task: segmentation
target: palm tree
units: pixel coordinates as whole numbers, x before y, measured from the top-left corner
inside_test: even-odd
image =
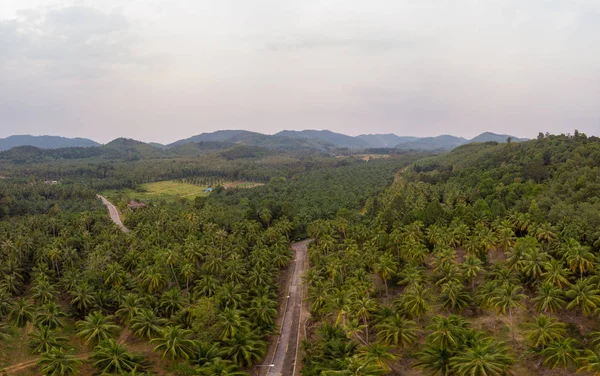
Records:
[[[340,370],[324,370],[321,372],[321,376],[377,376],[385,374],[387,372],[383,369],[382,369],[375,364],[368,362],[367,363],[356,355],[354,356],[345,358],[341,363],[342,369]]]
[[[218,316],[218,325],[221,329],[220,334],[220,340],[226,341],[232,338],[240,331],[244,331],[248,329],[250,325],[241,315],[241,311],[235,309],[225,308]]]
[[[564,257],[570,270],[573,272],[579,271],[580,278],[583,278],[583,274],[588,270],[593,268],[595,261],[595,257],[589,247],[580,245],[576,240],[571,238],[567,242],[563,247]]]
[[[44,326],[53,329],[59,328],[63,327],[63,323],[60,319],[67,316],[64,312],[62,312],[59,305],[53,302],[51,302],[43,305],[41,311],[36,315],[35,320],[35,324],[39,326]]]
[[[5,322],[0,322],[0,342],[8,340],[11,336],[11,333],[9,325]]]
[[[264,357],[266,353],[266,342],[259,338],[249,331],[240,331],[231,339],[223,344],[222,353],[241,367],[250,367]]]
[[[402,297],[402,306],[410,317],[416,318],[417,322],[430,310],[430,306],[428,302],[429,290],[425,287],[421,285],[416,286],[404,292],[406,293]]]
[[[54,348],[66,348],[65,343],[69,340],[65,337],[60,337],[56,331],[48,327],[41,326],[37,328],[37,330],[28,334],[28,337],[30,337],[29,344],[30,349],[33,354],[39,354],[47,352]]]
[[[547,282],[552,284],[556,286],[561,289],[571,284],[568,279],[570,272],[568,269],[564,268],[564,265],[562,261],[552,258],[549,262],[545,263],[544,266],[545,272],[540,276],[543,278],[543,282]]]
[[[131,329],[134,335],[141,338],[151,339],[159,335],[161,331],[167,320],[157,316],[155,310],[147,309],[141,308],[132,319],[131,324]]]
[[[471,256],[467,256],[461,266],[462,271],[465,279],[470,282],[473,293],[474,291],[475,283],[475,279],[479,273],[481,273],[483,269],[483,263],[479,258]]]
[[[580,357],[575,361],[582,365],[576,372],[588,372],[593,373],[594,376],[600,375],[600,355],[597,351],[593,351],[586,348],[584,356]]]
[[[230,361],[221,359],[217,357],[210,362],[206,363],[196,370],[196,375],[207,376],[246,376],[249,375],[245,372],[237,371],[238,367]]]
[[[93,305],[95,300],[94,291],[92,287],[85,281],[80,284],[76,285],[70,293],[71,297],[71,304],[74,305],[77,310],[82,313],[86,313]]]
[[[564,304],[565,306],[564,294],[562,290],[549,282],[546,282],[539,286],[537,290],[536,295],[532,300],[534,306],[538,312],[544,312],[555,313],[563,309]]]
[[[55,300],[56,298],[56,290],[48,280],[49,279],[41,279],[35,283],[32,287],[31,292],[32,290],[32,296],[35,302],[41,304],[45,304]]]
[[[23,298],[18,298],[15,303],[13,307],[9,313],[8,317],[17,327],[21,328],[25,326],[28,322],[32,322],[34,318],[34,307],[32,303],[27,300]]]
[[[553,317],[549,317],[541,313],[533,322],[523,324],[526,330],[525,335],[534,348],[540,348],[544,349],[551,341],[561,340],[566,332],[566,326]]]
[[[384,320],[375,326],[377,333],[377,337],[386,344],[401,347],[405,347],[415,342],[418,332],[418,330],[415,322],[407,319],[399,314],[395,314],[395,315]]]
[[[584,279],[580,279],[566,292],[566,296],[572,300],[567,305],[567,309],[571,309],[577,307],[580,309],[583,314],[587,316],[600,307],[600,291],[595,284],[590,281],[589,278]]]
[[[8,292],[4,286],[0,285],[0,317],[4,317],[8,315],[12,307],[13,298],[11,294]]]
[[[432,324],[427,327],[427,329],[433,331],[427,338],[428,343],[443,350],[450,350],[459,348],[464,341],[465,333],[468,327],[468,323],[460,317],[455,315],[451,315],[447,317],[437,316],[432,319]]]
[[[542,355],[546,357],[544,364],[548,365],[549,367],[553,369],[557,367],[567,368],[571,368],[577,365],[577,359],[580,351],[576,347],[576,341],[571,338],[563,338],[549,343],[547,347],[542,350]]]
[[[157,338],[154,338],[149,342],[158,344],[153,351],[162,351],[162,358],[168,357],[172,359],[190,359],[193,355],[195,346],[197,345],[196,341],[191,340],[187,338],[191,333],[191,331],[183,329],[177,326],[166,326],[161,332],[161,336]]]
[[[123,374],[128,372],[144,370],[148,365],[143,356],[142,355],[129,352],[124,344],[117,344],[114,339],[109,339],[100,342],[94,349],[94,352],[92,358],[94,367],[98,369],[104,374]]]
[[[63,349],[53,348],[48,352],[42,353],[40,359],[36,362],[40,369],[41,374],[47,376],[68,376],[77,374],[77,367],[83,363],[83,361],[68,353]]]
[[[446,349],[440,349],[438,346],[427,344],[422,351],[416,353],[417,360],[413,365],[413,367],[421,369],[433,375],[445,376],[450,374],[450,360],[452,356],[452,353]]]
[[[170,317],[174,315],[183,308],[184,300],[180,289],[174,288],[176,289],[171,289],[163,293],[160,299],[159,308],[163,313],[164,317]]]
[[[526,250],[523,254],[523,256],[519,264],[521,272],[528,277],[533,279],[537,279],[543,274],[544,270],[544,265],[550,260],[550,256],[546,252],[542,251],[540,247],[536,245],[536,246]]]
[[[482,376],[501,376],[506,375],[508,368],[514,363],[514,359],[509,355],[507,347],[503,343],[497,344],[486,343],[477,345],[464,351],[450,359],[450,368],[459,376],[469,376],[473,375]]]
[[[116,335],[120,328],[119,326],[112,321],[112,316],[105,316],[99,311],[94,311],[86,316],[83,320],[76,323],[76,327],[78,331],[77,335],[84,338],[86,343],[91,343],[96,344],[101,341],[109,339]]]
[[[495,295],[491,299],[491,304],[501,313],[505,315],[508,314],[511,322],[511,330],[514,344],[515,340],[515,336],[513,314],[514,310],[519,309],[523,309],[526,307],[520,301],[526,299],[526,295],[521,293],[523,287],[507,283],[497,289]]]
[[[277,314],[277,303],[271,299],[267,296],[263,295],[264,296],[257,297],[252,300],[249,308],[248,309],[248,316],[251,320],[253,322],[264,329],[269,329],[274,325]]]
[[[399,358],[399,356],[391,352],[391,348],[383,344],[378,343],[374,343],[369,345],[361,347],[358,352],[358,358],[366,364],[374,363],[378,367],[386,372],[390,372],[391,369],[387,362],[395,360]]]
[[[143,301],[137,294],[129,293],[124,296],[123,300],[120,304],[119,309],[115,312],[115,316],[119,318],[121,322],[127,325],[131,324],[134,318],[138,313],[138,311],[143,307]]]
[[[375,271],[379,274],[383,281],[385,286],[386,298],[390,297],[389,296],[388,291],[388,286],[387,281],[391,279],[395,275],[397,271],[397,265],[392,256],[386,253],[380,257],[378,261],[374,266]]]
[[[465,291],[463,284],[457,280],[453,280],[443,284],[441,287],[440,299],[444,308],[452,312],[461,311],[469,305],[471,301],[471,297],[467,291]]]

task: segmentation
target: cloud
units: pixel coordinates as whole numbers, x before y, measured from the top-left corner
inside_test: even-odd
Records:
[[[20,77],[27,76],[54,80],[99,78],[109,73],[133,66],[144,66],[152,62],[154,57],[141,54],[136,49],[139,41],[125,16],[116,11],[108,12],[85,6],[69,6],[71,7],[19,11],[17,19],[0,21],[0,55],[4,79],[15,74]]]

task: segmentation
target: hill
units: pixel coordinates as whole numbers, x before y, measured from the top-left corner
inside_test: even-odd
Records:
[[[310,130],[296,131],[284,130],[274,135],[292,138],[296,138],[315,139],[330,143],[340,147],[363,148],[367,148],[371,146],[367,141],[354,137],[325,130]]]
[[[527,138],[520,138],[513,136],[505,134],[497,134],[490,132],[485,132],[470,140],[470,142],[496,142],[503,143],[508,141],[506,140],[510,137],[512,142],[520,142],[527,141]]]
[[[413,141],[418,139],[418,137],[406,136],[398,136],[395,134],[392,133],[388,134],[365,134],[357,136],[356,138],[366,141],[371,147],[378,148],[385,147],[383,148],[392,147],[399,144]]]
[[[120,158],[128,160],[133,160],[155,158],[159,158],[165,156],[165,151],[159,148],[143,142],[131,139],[123,138],[118,138],[98,148],[102,149],[105,153],[105,156],[111,158]]]
[[[84,147],[99,146],[100,144],[92,140],[84,138],[69,138],[58,136],[43,136],[21,135],[15,135],[0,139],[0,151],[4,150],[8,150],[14,147],[21,146],[32,146],[44,149],[52,149],[70,147]]]
[[[467,139],[450,135],[439,135],[441,136],[431,137],[419,138],[413,141],[401,143],[394,147],[401,149],[424,150],[432,151],[435,150],[449,150],[453,149],[458,146],[462,145],[469,142]]]

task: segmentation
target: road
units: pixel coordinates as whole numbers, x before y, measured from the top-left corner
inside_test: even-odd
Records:
[[[123,224],[120,218],[118,211],[114,205],[108,201],[105,197],[98,195],[96,196],[101,199],[102,203],[108,208],[111,219],[111,220],[119,226],[123,232],[129,232],[129,228],[128,230]]]
[[[310,240],[306,240],[292,245],[295,257],[292,277],[291,275],[287,299],[285,305],[281,322],[280,333],[276,343],[272,358],[262,366],[268,369],[266,376],[293,375],[296,368],[296,362],[300,361],[297,357],[298,353],[297,349],[300,326],[300,319],[303,295],[302,277],[305,271],[306,265],[305,261],[306,257],[307,246]]]

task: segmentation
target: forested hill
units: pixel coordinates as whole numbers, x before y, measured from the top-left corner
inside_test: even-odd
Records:
[[[578,134],[574,136],[540,136],[535,140],[521,143],[501,144],[493,143],[463,145],[445,156],[425,159],[414,164],[412,171],[405,174],[407,180],[438,184],[435,189],[441,196],[440,204],[453,204],[460,200],[470,203],[479,203],[479,209],[498,216],[509,210],[529,214],[534,221],[549,220],[563,230],[589,238],[592,242],[600,239],[600,201],[597,196],[600,191],[600,138]]]
[[[403,172],[392,186],[367,205],[366,215],[353,222],[341,217],[327,221],[319,220],[310,225],[307,233],[316,240],[309,246],[311,268],[305,277],[312,320],[305,345],[303,375],[350,374],[357,368],[370,375],[402,373],[432,375],[529,375],[598,374],[600,370],[600,326],[597,319],[600,314],[600,257],[600,139],[577,133],[572,136],[545,136],[520,144],[498,144],[494,142],[462,146],[443,156],[419,160]]]

